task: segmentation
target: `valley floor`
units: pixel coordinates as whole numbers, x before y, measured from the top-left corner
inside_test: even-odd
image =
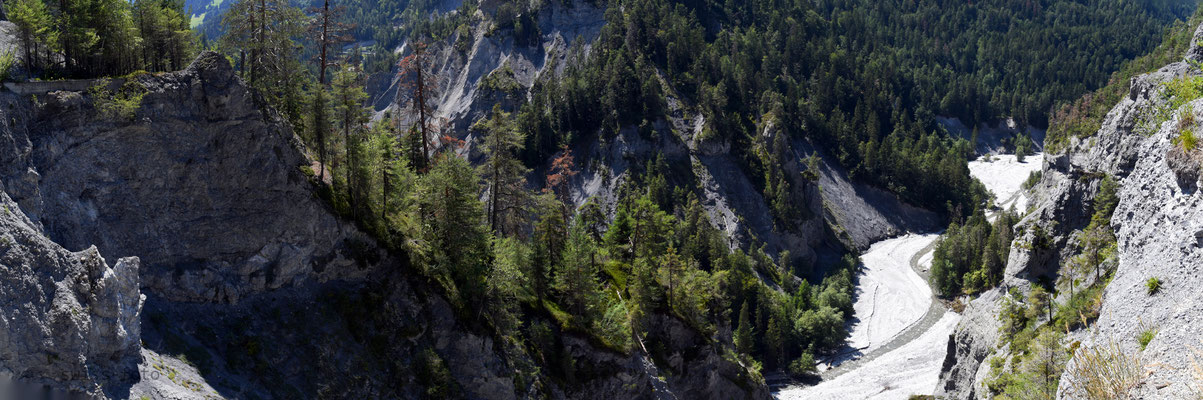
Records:
[[[882,241],[875,244],[861,257],[864,267],[859,273],[854,305],[856,318],[851,326],[848,346],[867,354],[879,348],[923,317],[933,300],[931,290],[924,279],[910,267],[910,258],[937,240],[938,234],[917,235],[912,234],[901,237]]]
[[[984,156],[968,163],[971,175],[981,181],[989,190],[995,194],[995,205],[1001,209],[1009,209],[1013,204],[1018,213],[1023,213],[1027,205],[1026,196],[1020,195],[1022,185],[1032,172],[1039,171],[1043,163],[1043,153],[1038,153],[1025,158],[1024,162],[1018,162],[1016,156],[1012,154],[996,155],[988,162]]]
[[[823,380],[816,386],[788,387],[774,394],[778,399],[905,399],[914,394],[933,394],[947,348],[947,341],[961,317],[935,300],[926,279],[937,234],[909,234],[875,243],[861,258],[863,267],[859,273],[854,308],[856,314],[851,323],[847,350],[820,367]],[[1004,209],[1013,206],[1022,213],[1028,200],[1020,187],[1031,173],[1041,168],[1043,155],[1036,154],[1019,163],[1014,155],[993,156],[989,161],[984,156],[969,163],[971,174],[982,182],[995,196],[997,206]]]
[[[960,318],[960,314],[946,310],[937,323],[916,339],[865,364],[854,370],[814,386],[783,391],[776,395],[780,399],[905,399],[914,394],[931,394],[937,383],[948,339]]]

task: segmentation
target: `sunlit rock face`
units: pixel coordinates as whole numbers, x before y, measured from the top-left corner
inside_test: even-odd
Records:
[[[1049,247],[1041,249],[1012,245],[1003,287],[986,292],[968,305],[966,316],[948,343],[950,351],[937,393],[952,398],[980,398],[987,395],[982,383],[990,375],[990,366],[983,361],[992,354],[1005,356],[1009,348],[995,348],[999,338],[997,314],[1003,291],[1010,287],[1026,288],[1029,282],[1062,276],[1064,261],[1077,252],[1072,233],[1087,226],[1093,212],[1093,201],[1104,173],[1118,180],[1118,205],[1110,222],[1118,243],[1114,276],[1104,293],[1098,320],[1089,329],[1072,332],[1067,340],[1083,348],[1115,345],[1126,355],[1150,367],[1128,394],[1135,398],[1187,398],[1198,392],[1203,376],[1192,376],[1195,365],[1203,365],[1203,354],[1189,349],[1201,348],[1198,333],[1203,326],[1203,294],[1197,290],[1203,279],[1203,198],[1198,189],[1202,155],[1198,150],[1186,151],[1173,143],[1183,126],[1182,118],[1193,112],[1197,120],[1203,101],[1196,100],[1165,112],[1169,119],[1154,126],[1146,116],[1167,104],[1163,92],[1165,82],[1201,74],[1189,62],[1200,60],[1199,44],[1203,31],[1200,26],[1183,61],[1172,63],[1154,72],[1132,78],[1127,95],[1108,113],[1099,131],[1086,139],[1073,139],[1064,153],[1046,156],[1042,180],[1034,187],[1031,211],[1020,223],[1026,232],[1015,241],[1031,243],[1037,225],[1048,234]],[[1087,395],[1074,386],[1075,358],[1070,360],[1058,390],[1058,398],[1077,399]],[[1136,339],[1139,333],[1151,329],[1158,332],[1143,351]],[[1150,296],[1145,282],[1155,277],[1163,283],[1159,292]],[[1085,285],[1093,281],[1094,274],[1082,278]]]

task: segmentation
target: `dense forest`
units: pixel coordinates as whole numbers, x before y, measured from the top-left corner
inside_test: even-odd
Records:
[[[699,140],[727,143],[769,202],[780,229],[787,230],[803,216],[784,168],[786,150],[799,141],[812,143],[847,168],[852,178],[891,190],[907,201],[939,212],[953,225],[936,252],[935,285],[942,294],[972,293],[998,283],[1017,216],[1006,212],[991,224],[984,218],[988,193],[970,177],[965,161],[975,155],[970,142],[943,134],[934,117],[943,114],[976,124],[1010,116],[1032,126],[1046,127],[1050,110],[1102,85],[1128,60],[1153,48],[1168,23],[1192,10],[1176,2],[1070,1],[890,2],[862,0],[801,1],[627,0],[590,3],[605,8],[606,25],[588,52],[578,43],[564,74],[538,80],[525,103],[511,110],[499,108],[473,125],[485,157],[477,166],[456,155],[464,136],[437,130],[427,100],[433,87],[429,46],[457,46],[480,4],[468,0],[453,14],[430,15],[436,2],[347,0],[298,5],[282,0],[227,0],[223,17],[206,16],[196,35],[180,1],[19,0],[5,4],[8,18],[19,26],[25,71],[40,78],[119,75],[180,69],[202,47],[222,52],[306,142],[319,164],[312,181],[334,208],[395,251],[409,255],[417,272],[440,286],[458,313],[481,324],[513,358],[560,366],[568,355],[555,345],[554,334],[580,334],[598,345],[626,353],[640,344],[654,315],[675,316],[748,365],[813,374],[816,358],[843,346],[858,262],[853,248],[821,276],[798,276],[794,267],[756,247],[733,250],[705,214],[696,187],[676,186],[663,160],[653,159],[624,181],[616,207],[607,211],[595,199],[576,206],[568,186],[580,167],[569,145],[633,129],[645,133],[666,116],[666,95],[674,93],[707,118]],[[501,2],[488,16],[498,34],[512,35],[522,46],[539,46],[542,38],[534,18],[545,2]],[[370,72],[396,74],[409,100],[373,122],[366,107],[365,79]],[[563,378],[572,372],[550,367],[543,372]],[[515,364],[528,377],[539,366]],[[392,54],[402,42],[411,44],[406,54]],[[363,48],[347,44],[375,40]]]

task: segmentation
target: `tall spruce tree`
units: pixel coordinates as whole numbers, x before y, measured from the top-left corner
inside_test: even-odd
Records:
[[[518,131],[510,114],[501,110],[499,105],[494,105],[490,118],[479,121],[472,127],[483,135],[482,151],[486,161],[478,167],[481,175],[486,180],[487,212],[490,228],[497,235],[512,235],[520,232],[525,219],[526,209],[530,201],[526,186],[525,174],[530,170],[524,166],[518,158],[524,142],[523,135]]]
[[[362,197],[365,190],[365,183],[354,178],[353,171],[362,168],[361,162],[362,140],[360,133],[368,118],[367,109],[363,106],[368,97],[363,88],[362,77],[358,66],[346,63],[335,74],[332,87],[335,104],[334,110],[339,120],[343,136],[345,181],[347,201],[352,211],[358,214],[362,205],[357,202],[357,197]]]

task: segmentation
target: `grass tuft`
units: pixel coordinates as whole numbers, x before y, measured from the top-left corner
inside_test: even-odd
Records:
[[[1162,285],[1162,283],[1160,279],[1156,277],[1151,277],[1146,281],[1146,285],[1147,293],[1150,296],[1154,295],[1158,293]]]
[[[1203,363],[1201,363],[1199,359],[1203,359],[1203,351],[1188,345],[1190,347],[1193,354],[1191,357],[1191,365],[1194,378],[1194,382],[1190,389],[1192,390],[1196,399],[1203,400]]]
[[[1180,147],[1187,152],[1196,149],[1197,141],[1194,130],[1197,120],[1192,106],[1187,105],[1179,115],[1177,128],[1179,135],[1173,139],[1173,144]]]
[[[1081,348],[1074,355],[1075,363],[1068,376],[1069,389],[1075,396],[1093,400],[1105,400],[1127,398],[1126,394],[1141,382],[1144,366],[1138,356],[1131,356],[1123,352],[1119,345],[1113,341],[1107,344]]]
[[[1146,349],[1148,345],[1154,338],[1157,334],[1158,330],[1154,328],[1146,328],[1139,333],[1137,337],[1138,342],[1142,351]]]

